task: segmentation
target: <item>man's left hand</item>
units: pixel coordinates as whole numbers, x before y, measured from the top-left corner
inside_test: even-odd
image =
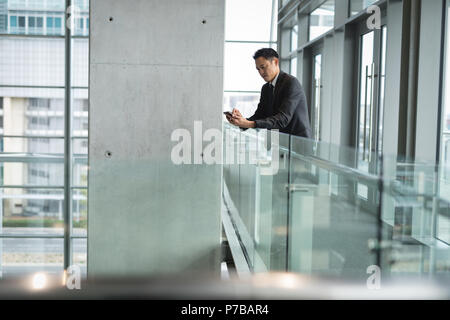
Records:
[[[244,129],[253,128],[255,127],[255,123],[254,121],[250,121],[245,118],[241,115],[233,115],[233,116],[230,122],[234,125]]]

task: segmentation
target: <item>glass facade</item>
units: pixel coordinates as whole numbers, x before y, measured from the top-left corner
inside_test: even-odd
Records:
[[[278,4],[278,0],[253,0],[247,1],[231,0],[226,2],[225,58],[224,65],[224,102],[223,111],[230,111],[237,107],[245,118],[253,115],[259,102],[260,91],[264,83],[256,70],[253,55],[259,49],[265,47],[271,47],[276,49],[277,34],[276,21]]]
[[[357,14],[367,8],[371,5],[378,1],[379,0],[351,0],[350,3],[350,13],[352,16]]]
[[[432,23],[422,16],[420,31],[420,52],[435,53],[436,62],[433,66],[433,78],[428,67],[413,71],[420,81],[417,91],[417,112],[422,112],[413,132],[402,133],[400,128],[409,126],[407,118],[410,112],[398,114],[398,94],[410,95],[409,88],[397,88],[394,83],[401,78],[396,65],[405,58],[395,42],[402,40],[398,33],[406,27],[388,15],[393,15],[398,8],[394,3],[370,0],[330,1],[317,1],[305,6],[299,1],[286,1],[279,11],[281,36],[278,43],[285,66],[296,66],[298,79],[305,89],[308,101],[312,131],[317,144],[307,147],[301,139],[292,144],[290,162],[292,166],[291,181],[296,180],[296,166],[307,172],[298,184],[312,184],[298,199],[313,208],[323,205],[322,201],[315,201],[323,195],[339,198],[343,196],[347,203],[353,203],[354,218],[365,211],[383,215],[383,227],[390,231],[382,238],[387,241],[400,241],[399,248],[382,254],[391,257],[394,265],[390,270],[391,274],[437,273],[445,274],[450,231],[448,210],[450,171],[450,111],[448,76],[450,69],[449,22],[450,4],[447,0],[445,60],[444,66],[439,65],[438,53],[441,49],[441,39],[436,40],[431,46],[429,37],[423,41],[424,26]],[[320,154],[336,163],[347,158],[349,162],[344,165],[370,175],[377,175],[383,167],[385,178],[392,183],[404,184],[400,191],[379,195],[376,186],[363,179],[356,179],[325,169],[316,163],[306,165],[305,150],[315,158]],[[334,246],[332,242],[312,250],[305,247],[308,264],[313,257],[312,269],[324,263],[343,268],[327,271],[342,273],[346,267],[342,263],[350,259],[346,254],[324,253]],[[380,7],[381,28],[372,29],[367,24],[366,9],[376,3]],[[314,236],[315,221],[311,229],[301,227],[302,222],[293,215],[292,226],[298,224],[300,229],[307,234],[301,241],[323,242],[328,235]],[[419,195],[433,198],[434,204],[426,203],[418,204],[416,196],[400,199],[405,194],[414,190]],[[440,144],[433,148],[428,160],[421,159],[429,142],[437,138],[436,133],[440,136]],[[340,223],[330,216],[319,220],[330,233]],[[442,99],[442,110],[422,97],[433,91],[433,98]],[[423,1],[420,10],[432,10],[439,18],[442,14],[440,5],[433,7]],[[288,248],[299,246],[299,252],[293,253],[301,270],[302,245],[293,241]],[[433,82],[439,78],[435,71],[443,67],[444,83]],[[373,237],[374,227],[369,224],[365,227],[355,225],[356,229],[370,231]],[[405,152],[407,145],[414,145],[416,155]],[[431,123],[431,119],[440,119],[442,132],[437,131],[438,123]],[[437,167],[432,160],[439,155],[441,164]],[[443,84],[442,96],[437,97],[437,89]],[[336,215],[340,207],[330,203]],[[329,208],[316,211],[318,217]],[[428,119],[423,119],[425,114],[434,114]],[[426,66],[424,62],[419,58],[419,65]],[[424,84],[433,81],[432,88]],[[421,124],[427,120],[427,128]],[[334,148],[333,143],[343,145]],[[415,134],[417,141],[411,139]],[[347,152],[343,146],[349,146]]]
[[[61,0],[29,1],[6,1],[8,26],[0,31],[0,67],[1,133],[0,168],[1,172],[0,191],[1,200],[0,251],[0,272],[4,278],[12,275],[40,271],[63,273],[65,255],[69,255],[64,246],[64,224],[73,225],[67,237],[77,236],[76,242],[69,240],[74,257],[85,264],[86,246],[78,244],[86,240],[87,202],[88,71],[88,36],[89,2],[84,0],[73,1],[69,24],[74,21],[71,27],[71,67],[66,69],[65,34],[65,2]],[[71,186],[65,179],[65,143],[72,144],[71,167]],[[65,188],[70,188],[73,200],[70,214],[71,224],[65,219]],[[65,74],[70,68],[72,86],[70,103],[66,105]],[[72,121],[72,133],[69,137],[65,135],[65,118],[69,110]]]
[[[318,8],[310,13],[309,38],[310,41],[324,34],[330,30],[333,29],[334,25],[335,0],[328,0]]]

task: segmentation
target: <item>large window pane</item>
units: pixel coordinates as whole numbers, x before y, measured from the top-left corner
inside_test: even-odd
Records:
[[[0,85],[51,86],[64,86],[64,39],[26,38],[0,38]]]
[[[371,89],[373,88],[372,81],[373,81],[372,74],[372,68],[374,53],[374,32],[369,32],[361,37],[361,47],[362,45],[361,54],[360,81],[359,115],[359,128],[358,139],[359,141],[358,146],[360,161],[360,168],[367,168],[364,162],[368,160],[368,153],[370,153],[369,142],[371,126],[370,117],[370,105],[371,101],[370,98],[373,93]]]
[[[234,108],[236,108],[240,111],[243,116],[247,118],[252,116],[256,110],[260,97],[260,93],[238,93],[228,92],[224,94],[224,111],[230,111]]]
[[[10,19],[10,27],[17,27],[17,16],[11,16]]]
[[[80,137],[88,137],[88,104],[87,89],[77,89],[73,90],[72,101],[72,132],[73,136]]]
[[[0,93],[4,94],[3,101],[3,108],[1,112],[3,118],[2,131],[3,135],[18,136],[62,137],[64,134],[64,99],[58,97],[63,94],[63,90],[51,89],[29,88],[20,88],[0,87]],[[47,152],[54,153],[56,146],[61,146],[60,141],[43,139],[46,141],[32,140],[27,142],[18,140],[7,140],[3,152]],[[51,95],[52,93],[54,98],[40,98],[35,96]]]
[[[31,275],[40,272],[48,274],[62,276],[63,268],[63,239],[19,239],[0,239],[0,273],[2,278],[6,278],[30,274]],[[31,277],[30,284],[32,279]]]
[[[84,279],[85,278],[87,274],[87,239],[73,239],[72,242],[72,264],[75,265],[79,266],[81,270],[81,275]]]
[[[77,38],[72,40],[72,86],[77,87],[88,87],[88,77],[89,55],[89,48],[88,50],[89,43],[87,38]]]
[[[260,76],[256,69],[255,62],[253,58],[254,53],[259,49],[263,47],[267,47],[267,44],[261,43],[226,43],[225,46],[225,86],[224,85],[226,91],[260,91],[265,82]]]
[[[310,26],[309,39],[310,41],[331,30],[334,26],[334,18],[335,4],[335,0],[328,0],[322,5],[318,8],[311,12],[310,17]]]
[[[87,155],[83,156],[78,156],[78,155],[73,157],[73,178],[72,182],[73,186],[78,187],[87,187],[88,169],[88,164]]]
[[[63,234],[63,189],[15,188],[0,188],[0,199],[1,197],[0,208],[1,219],[0,233],[12,235],[17,234],[27,234],[31,235],[48,234]]]
[[[446,201],[450,201],[450,24],[448,20],[450,17],[450,3],[448,3],[447,10],[446,44],[445,52],[446,51],[444,74],[444,83],[443,98],[444,100],[442,114],[442,125],[441,154],[441,159],[439,196]],[[442,204],[440,208],[441,211],[438,217],[438,226],[437,230],[439,239],[449,244],[450,244],[450,208],[446,207],[442,208]]]
[[[64,184],[64,158],[61,156],[34,156],[9,154],[7,155],[0,155],[0,169],[3,173],[2,179],[0,186],[55,186],[62,187]]]
[[[64,178],[65,92],[65,39],[61,38],[65,30],[65,0],[10,0],[7,4],[6,28],[0,28],[0,33],[38,34],[43,37],[0,38],[0,133],[7,136],[0,139],[0,209],[1,216],[0,233],[13,236],[19,234],[29,236],[39,234],[63,236],[64,216],[64,183],[68,183]],[[72,43],[71,81],[73,86],[70,104],[72,123],[72,136],[88,137],[88,38],[73,38]],[[72,138],[72,155],[66,155],[72,159],[71,188],[72,209],[71,216],[73,228],[71,234],[75,233],[79,237],[87,237],[87,138]],[[32,270],[34,265],[46,265],[46,259],[50,261],[51,266],[37,271],[56,270],[62,271],[64,254],[63,239],[59,239],[59,249],[55,251],[55,246],[50,240],[44,243],[27,239],[26,250],[21,251],[21,239],[11,239],[7,246],[0,246],[0,267],[3,249],[7,248],[11,254],[3,260],[21,266],[14,272],[23,273],[27,271],[20,264],[25,261],[22,253],[36,253],[35,257],[26,261]],[[71,16],[73,21],[72,36],[88,36],[89,0],[73,0]],[[82,264],[86,274],[86,239],[78,239],[70,242],[74,250],[72,258]],[[49,258],[37,258],[48,247],[51,253]]]
[[[64,151],[64,140],[55,138],[27,138],[5,137],[0,137],[0,153],[18,153],[25,154],[23,153],[46,155],[63,155]]]
[[[73,194],[72,199],[73,197],[72,208],[73,212],[72,217],[72,226],[73,230],[72,231],[73,235],[87,237],[87,196],[88,198],[87,188],[85,189],[77,189],[73,190]]]
[[[297,57],[295,57],[291,59],[290,64],[290,74],[296,77],[297,77]]]
[[[351,0],[351,7],[350,12],[351,10],[351,15],[354,15],[360,12],[368,7],[377,1],[379,0]]]
[[[270,41],[271,14],[272,10],[272,0],[248,0],[244,1],[240,0],[226,0],[226,22],[225,39],[230,40],[265,41]]]
[[[297,50],[298,46],[298,25],[296,25],[292,27],[290,33],[291,31],[291,42],[290,51],[292,52]]]
[[[381,65],[380,70],[380,96],[378,122],[379,122],[378,129],[379,130],[378,135],[378,152],[381,156],[383,149],[383,125],[384,117],[385,95],[386,73],[386,60],[387,38],[387,26],[383,26],[382,31]]]
[[[21,34],[33,34],[62,35],[64,29],[54,30],[53,17],[58,16],[60,20],[60,24],[63,19],[65,2],[64,0],[48,0],[46,1],[38,0],[18,1],[10,0],[5,2],[2,8],[4,10],[0,14],[4,14],[7,20],[9,16],[9,24],[8,28],[3,28],[0,24],[0,33]],[[43,21],[47,21],[46,25]]]
[[[312,117],[312,122],[313,136],[316,141],[320,140],[320,125],[321,111],[322,89],[322,54],[317,54],[314,58],[313,76],[314,80],[313,87],[314,88],[313,93]]]

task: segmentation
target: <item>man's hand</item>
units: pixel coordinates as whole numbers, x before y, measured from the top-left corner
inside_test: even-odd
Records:
[[[232,116],[232,117],[227,116],[227,120],[232,124],[241,128],[253,128],[255,127],[255,123],[253,121],[249,121],[245,118],[242,115],[237,109],[233,109]]]

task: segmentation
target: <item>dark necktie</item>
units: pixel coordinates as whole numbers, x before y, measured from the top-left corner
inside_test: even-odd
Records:
[[[273,111],[274,93],[274,87],[270,82],[269,84],[269,91],[267,96],[268,100],[269,114],[273,115]]]

